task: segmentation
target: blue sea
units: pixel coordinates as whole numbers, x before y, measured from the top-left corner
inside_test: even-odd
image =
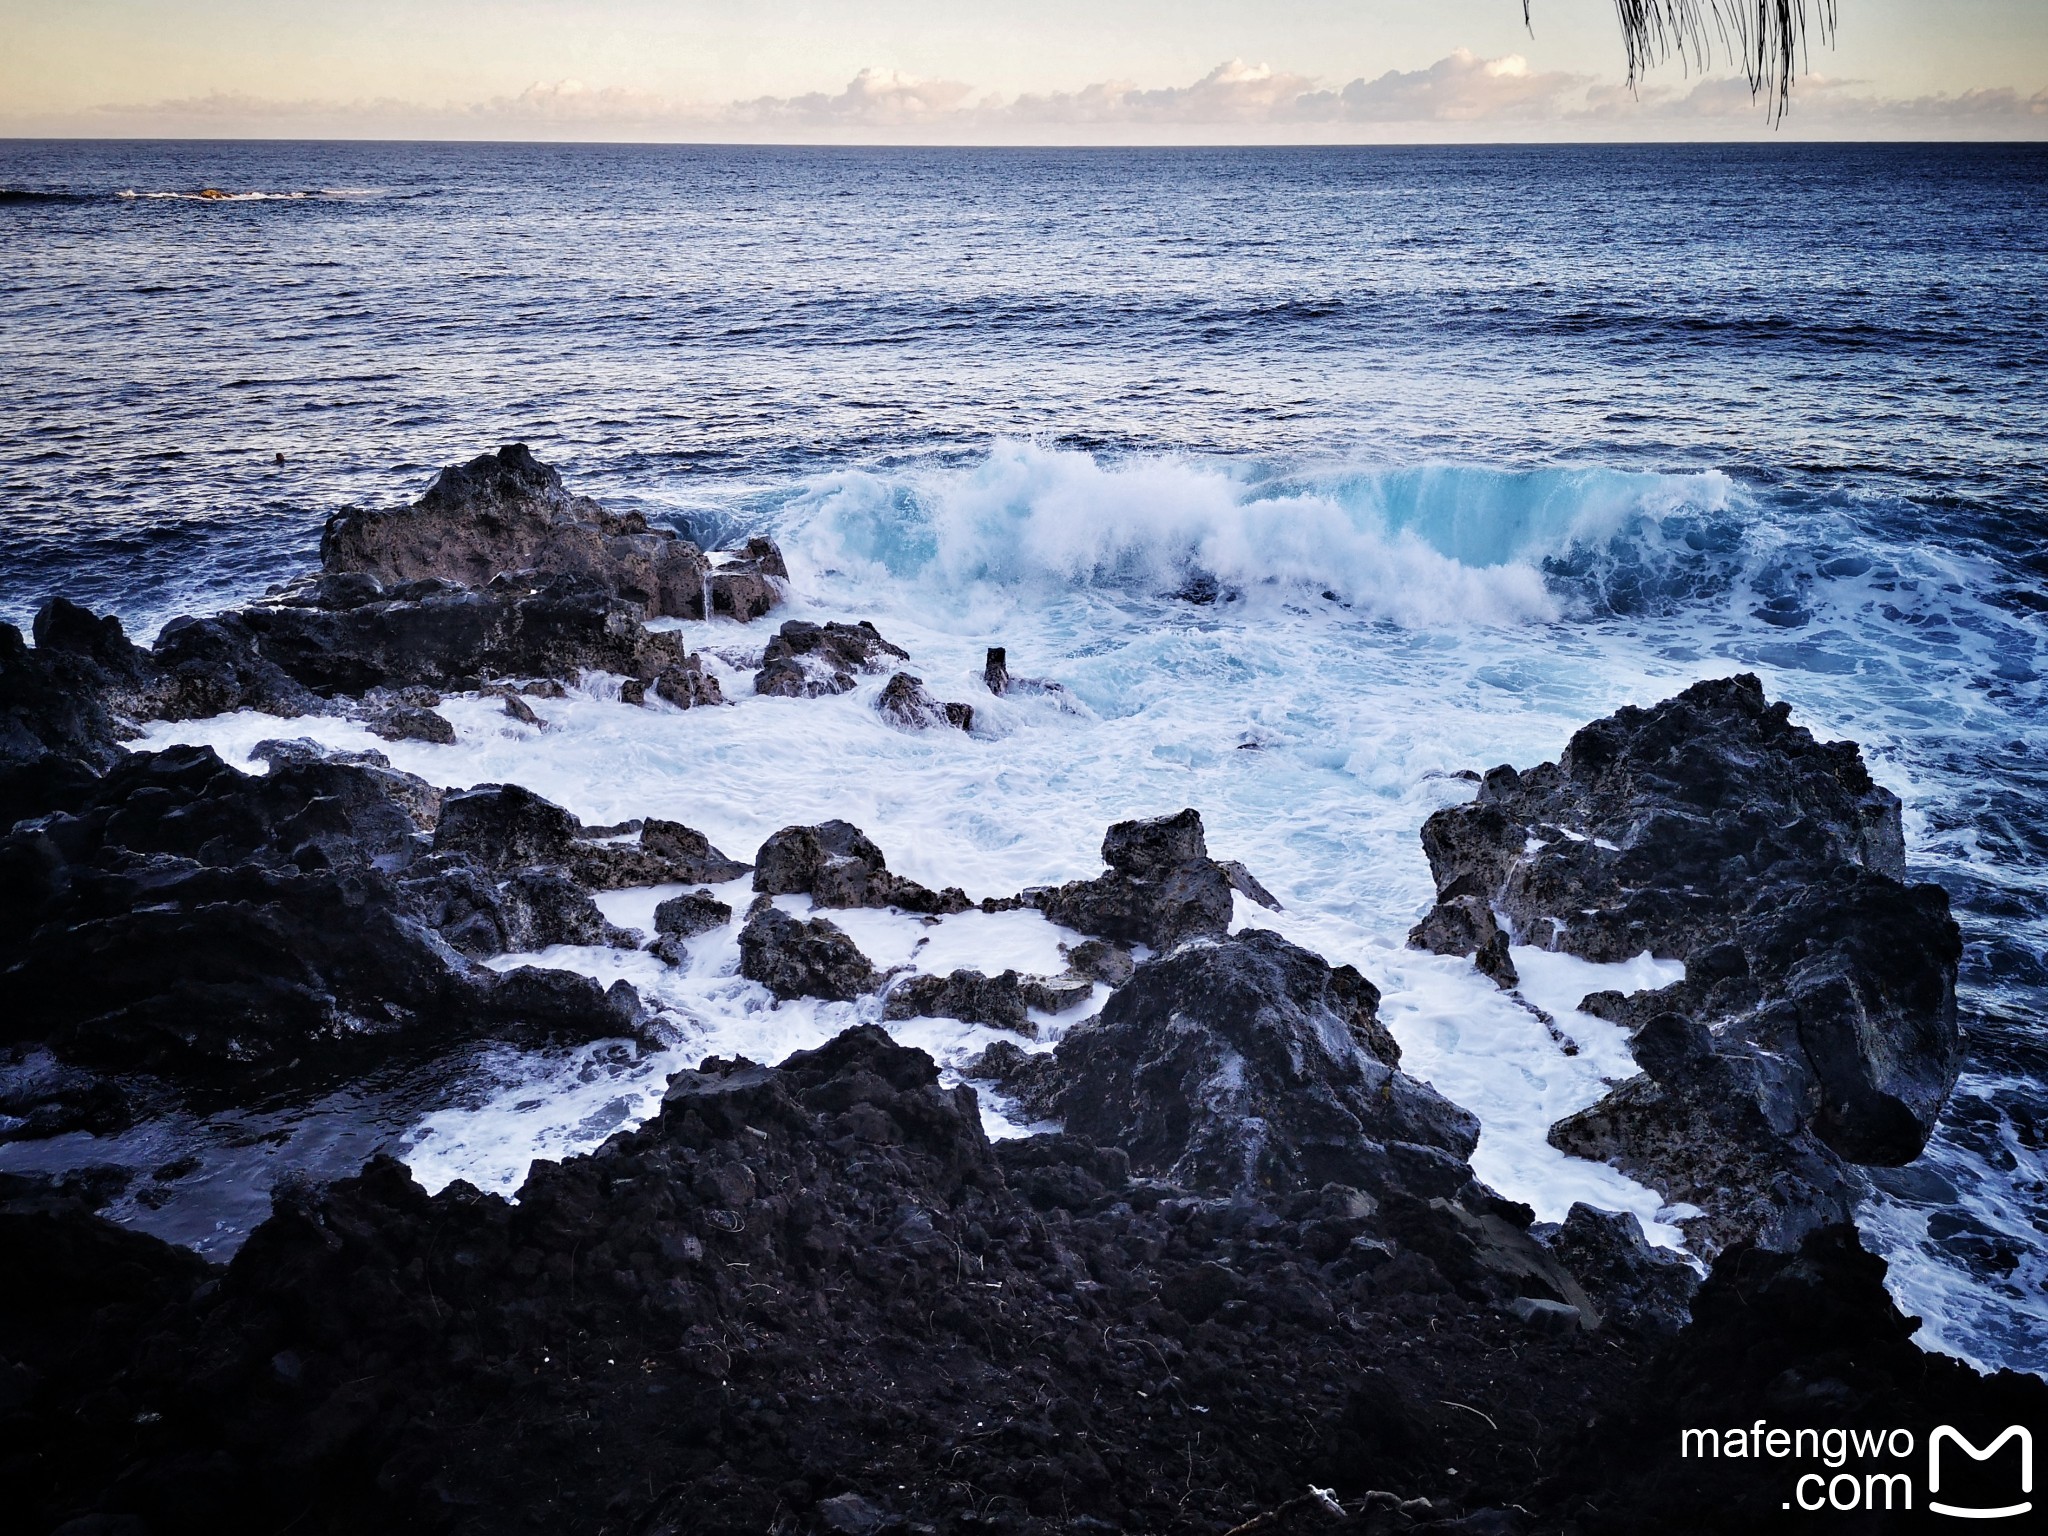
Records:
[[[519,778],[593,819],[676,814],[743,858],[774,826],[834,814],[859,822],[907,874],[981,894],[1088,872],[1106,820],[1198,805],[1220,856],[1242,858],[1286,902],[1291,933],[1378,980],[1410,1067],[1482,1115],[1481,1173],[1555,1220],[1573,1197],[1629,1206],[1671,1234],[1659,1194],[1548,1150],[1542,1131],[1628,1067],[1612,1044],[1564,1059],[1538,1020],[1458,963],[1401,948],[1432,892],[1415,832],[1470,768],[1553,757],[1579,723],[1707,677],[1752,670],[1820,736],[1853,738],[1905,804],[1912,873],[1947,888],[1963,930],[1967,1069],[1927,1157],[1881,1179],[1861,1220],[1928,1343],[1980,1363],[2042,1368],[2048,1329],[2048,147],[1807,145],[1030,151],[0,142],[0,613],[19,624],[52,592],[119,614],[144,639],[171,616],[245,600],[314,565],[321,520],[340,505],[408,502],[443,464],[523,440],[581,491],[716,542],[767,530],[789,551],[795,616],[874,618],[940,694],[968,698],[986,644],[1068,687],[1068,709],[991,703],[975,736],[911,740],[878,726],[855,696],[659,716],[573,696],[544,735],[455,704],[457,746],[393,745],[393,760],[446,784]],[[665,1064],[602,1054],[492,1063],[487,1086],[383,1127],[423,1179],[515,1188],[527,1157],[580,1149],[650,1108]],[[844,1024],[847,1005],[771,1011],[713,959],[694,974],[633,974],[714,1045],[768,1059]],[[179,1225],[152,1206],[116,1212],[199,1245],[231,1246],[252,1215],[229,1202]],[[237,751],[302,725],[234,718],[156,731]],[[738,695],[758,634],[724,622],[692,629]],[[1523,966],[1566,1012],[1587,976]],[[1222,597],[1199,607],[1167,596],[1198,574]],[[978,942],[1030,950],[1030,934],[989,929]],[[629,959],[552,955],[598,973]],[[926,1038],[944,1061],[973,1042]]]

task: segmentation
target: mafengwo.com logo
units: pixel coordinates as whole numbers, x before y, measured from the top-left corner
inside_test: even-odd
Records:
[[[2033,1514],[2033,1436],[2029,1426],[2013,1425],[1975,1440],[1953,1426],[1940,1424],[1923,1438],[1911,1429],[1786,1429],[1760,1419],[1747,1427],[1681,1430],[1681,1458],[1753,1462],[1783,1473],[1781,1510],[1813,1513],[1923,1512],[1930,1515],[1984,1522]]]

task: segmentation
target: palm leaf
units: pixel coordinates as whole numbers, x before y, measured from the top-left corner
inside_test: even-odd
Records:
[[[1773,116],[1781,116],[1788,106],[1792,80],[1804,65],[1809,28],[1831,43],[1837,26],[1835,0],[1662,0],[1615,0],[1628,62],[1628,81],[1632,90],[1650,67],[1676,54],[1685,68],[1705,70],[1713,63],[1715,43],[1743,69],[1753,92],[1770,98]],[[1525,23],[1530,22],[1531,0],[1524,0]]]

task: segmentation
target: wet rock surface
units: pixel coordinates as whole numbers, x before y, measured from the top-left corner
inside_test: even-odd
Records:
[[[826,918],[799,919],[777,908],[770,897],[756,897],[739,936],[740,974],[767,987],[779,999],[811,997],[847,1002],[875,989],[879,980],[873,966],[850,937]]]
[[[891,677],[876,701],[877,712],[891,724],[906,730],[922,730],[950,727],[971,731],[973,721],[973,708],[969,704],[940,701],[926,690],[921,679],[899,671]]]
[[[800,698],[829,696],[852,691],[859,675],[888,671],[894,661],[909,659],[907,652],[885,640],[871,622],[814,624],[808,621],[787,620],[767,645],[754,684],[756,694]]]
[[[1748,675],[1700,684],[1651,709],[1627,708],[1578,732],[1558,763],[1486,773],[1474,802],[1432,815],[1422,836],[1438,886],[1438,904],[1410,940],[1440,953],[1472,953],[1504,987],[1516,982],[1498,914],[1519,941],[1608,962],[1646,951],[1686,961],[1686,980],[1651,996],[1596,1001],[1603,1014],[1629,1024],[1644,1075],[1554,1128],[1551,1140],[1566,1151],[1607,1160],[1708,1215],[1689,1228],[1708,1253],[1744,1237],[1784,1247],[1811,1229],[1846,1218],[1862,1187],[1852,1164],[1896,1165],[1917,1157],[1953,1085],[1961,1057],[1953,991],[1961,943],[1939,888],[1906,885],[1898,800],[1871,780],[1853,743],[1819,743]]]
[[[447,796],[367,753],[332,759],[301,743],[268,743],[269,773],[245,775],[202,747],[129,755],[97,782],[74,810],[18,825],[0,843],[0,975],[10,992],[4,1043],[48,1048],[62,1062],[104,1073],[146,1073],[218,1093],[312,1081],[408,1053],[441,1051],[468,1038],[585,1039],[638,1032],[638,1001],[566,972],[503,976],[469,966],[456,950],[481,954],[554,942],[618,942],[581,888],[541,863],[559,847],[542,834],[491,837],[468,809],[490,797]],[[433,890],[465,886],[475,900],[460,916],[428,911]],[[448,845],[438,850],[421,822],[437,815]],[[496,863],[454,851],[464,843],[489,850]]]
[[[770,837],[756,854],[753,887],[763,894],[808,894],[816,905],[827,908],[892,907],[921,914],[941,915],[965,911],[971,905],[963,892],[953,886],[937,892],[888,870],[882,850],[856,826],[839,819],[815,825],[784,827]]]
[[[1231,871],[1209,858],[1200,814],[1189,808],[1173,816],[1118,823],[1107,832],[1101,853],[1110,870],[1094,880],[1072,882],[1037,894],[1033,901],[1051,920],[1084,933],[1121,943],[1140,943],[1162,951],[1190,938],[1218,938],[1227,932],[1234,912]]]
[[[1378,992],[1354,968],[1337,968],[1275,934],[1253,930],[1140,965],[1094,1020],[1074,1027],[1019,1087],[1035,1112],[1064,1122],[1070,1133],[1125,1150],[1140,1173],[1226,1194],[1338,1182],[1372,1191],[1413,1186],[1432,1195],[1456,1195],[1471,1178],[1467,1160],[1479,1133],[1476,1119],[1398,1069],[1398,1048],[1377,1019]]]

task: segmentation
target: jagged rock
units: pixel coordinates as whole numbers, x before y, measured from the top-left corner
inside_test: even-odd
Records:
[[[1032,1107],[1065,1121],[1069,1133],[1124,1148],[1135,1169],[1188,1186],[1221,1191],[1291,1189],[1334,1181],[1368,1189],[1400,1181],[1396,1161],[1442,1165],[1452,1194],[1470,1180],[1466,1160],[1478,1136],[1474,1117],[1397,1070],[1398,1050],[1376,1018],[1378,991],[1350,966],[1333,970],[1319,957],[1271,933],[1255,930],[1146,963],[1114,993],[1097,1020],[1075,1027],[1057,1046],[1053,1081]],[[1392,1143],[1407,1144],[1413,1153],[1390,1154]]]
[[[1256,904],[1276,912],[1285,911],[1281,903],[1250,872],[1241,862],[1233,860],[1216,861],[1232,888]]]
[[[920,730],[948,726],[964,731],[972,731],[974,717],[973,706],[962,702],[938,701],[922,688],[922,680],[905,674],[897,674],[877,699],[877,710],[891,723],[903,729]]]
[[[939,916],[964,911],[971,905],[961,890],[949,887],[939,893],[888,871],[882,851],[856,827],[839,819],[817,825],[784,827],[769,838],[756,854],[753,889],[766,894],[809,894],[817,905],[828,908],[889,907]]]
[[[714,613],[729,614],[743,622],[766,615],[782,598],[779,584],[788,580],[788,572],[779,548],[765,536],[749,538],[737,556],[712,565],[709,586]]]
[[[851,938],[827,919],[799,920],[775,907],[771,898],[762,895],[753,903],[739,937],[740,974],[763,985],[781,999],[809,996],[848,1002],[874,989],[879,981],[873,967]]]
[[[100,1075],[61,1063],[47,1050],[18,1048],[0,1055],[0,1142],[40,1139],[75,1133],[104,1136],[126,1129],[135,1117],[127,1095]]]
[[[1638,1026],[1637,1057],[1649,1074],[1554,1128],[1552,1142],[1582,1155],[1602,1156],[1708,1215],[1689,1229],[1705,1253],[1744,1236],[1782,1246],[1845,1215],[1861,1183],[1841,1161],[1895,1165],[1917,1156],[1953,1084],[1961,1055],[1953,992],[1960,943],[1939,888],[1905,886],[1898,800],[1870,780],[1853,743],[1820,744],[1767,700],[1754,676],[1699,684],[1650,710],[1627,708],[1578,732],[1558,763],[1486,773],[1473,804],[1436,813],[1423,828],[1440,902],[1410,941],[1453,952],[1471,943],[1503,985],[1512,973],[1496,912],[1527,942],[1607,962],[1646,950],[1686,960],[1686,981],[1645,999],[1595,1001],[1600,1011]]]
[[[566,865],[582,833],[581,823],[570,812],[516,784],[485,784],[444,798],[434,837],[435,852],[463,854],[488,871],[508,871],[542,864]]]
[[[507,717],[519,722],[545,730],[548,725],[518,693],[508,690],[487,690],[498,694],[502,701],[502,711]]]
[[[374,717],[367,722],[372,733],[387,741],[414,741],[432,744],[452,744],[457,740],[454,728],[447,719],[431,709],[400,704]]]
[[[654,690],[659,697],[679,708],[688,709],[702,705],[717,705],[725,703],[718,679],[705,670],[699,657],[693,655],[662,671],[653,682]]]
[[[856,687],[856,674],[887,671],[891,660],[908,660],[907,652],[885,640],[870,622],[817,624],[792,619],[768,642],[753,686],[760,695],[809,698],[845,693]]]
[[[586,891],[560,869],[541,868],[518,871],[499,890],[500,908],[506,919],[506,948],[515,951],[540,950],[556,944],[634,948],[638,943],[631,933],[608,922]]]
[[[1790,1529],[1791,1517],[1778,1514],[1792,1487],[1791,1462],[1780,1486],[1760,1485],[1758,1460],[1714,1455],[1647,1454],[1648,1447],[1679,1446],[1683,1431],[1753,1424],[1761,1415],[1776,1432],[1886,1433],[1897,1426],[1953,1425],[1984,1446],[2011,1424],[2039,1424],[2048,1413],[2048,1388],[2038,1376],[2007,1371],[1983,1377],[1955,1358],[1923,1351],[1910,1342],[1920,1320],[1903,1315],[1885,1290],[1886,1263],[1863,1249],[1854,1227],[1844,1224],[1809,1233],[1790,1254],[1738,1246],[1722,1256],[1693,1299],[1690,1324],[1593,1420],[1574,1425],[1547,1492],[1555,1527],[1609,1536],[1652,1530],[1711,1536],[1744,1521],[1763,1529]],[[2002,1465],[1980,1467],[1953,1451],[1941,1469],[1942,1497],[1982,1508],[2011,1502],[2016,1470],[2010,1448]],[[1866,1516],[1872,1529],[1918,1530],[1932,1523],[1918,1514]],[[1850,1462],[1851,1481],[1872,1467],[1913,1474],[1918,1459]],[[1837,1468],[1809,1458],[1808,1465],[1834,1477]]]
[[[962,703],[941,702],[926,691],[921,680],[907,673],[899,672],[893,675],[877,699],[876,708],[885,720],[902,729],[919,730],[950,726],[963,730],[971,730],[973,717],[972,707]]]
[[[449,962],[448,951],[406,910],[391,876],[419,858],[424,844],[404,807],[383,797],[376,772],[351,764],[286,761],[259,778],[238,774],[204,748],[136,755],[109,774],[76,816],[60,816],[0,840],[0,977],[10,997],[3,1043],[47,1045],[64,1062],[105,1070],[150,1072],[192,1085],[243,1090],[450,1046],[488,1033],[505,1039],[592,1038],[631,1032],[592,981],[559,972],[543,983],[516,981]]]
[[[1019,980],[1020,995],[1029,1006],[1047,1013],[1060,1014],[1092,998],[1095,978],[1071,969],[1055,975],[1024,975]]]
[[[1474,956],[1475,967],[1504,990],[1512,990],[1519,986],[1519,974],[1511,956],[1507,935],[1498,929],[1481,945]]]
[[[1114,824],[1106,834],[1102,851],[1111,871],[1095,880],[1072,882],[1042,894],[1037,902],[1051,921],[1100,937],[1165,950],[1187,939],[1226,935],[1234,912],[1231,881],[1223,868],[1208,857],[1199,814],[1190,808],[1170,817]]]
[[[1645,1237],[1639,1220],[1631,1213],[1600,1210],[1580,1202],[1572,1204],[1564,1222],[1546,1238],[1549,1247],[1598,1306],[1606,1325],[1662,1335],[1674,1334],[1689,1320],[1691,1299],[1700,1281],[1692,1266],[1674,1252],[1654,1247]]]
[[[1000,696],[1007,691],[1010,681],[1006,657],[1006,649],[1001,647],[991,647],[987,649],[983,678],[984,683],[990,693]]]
[[[1475,802],[1438,812],[1425,823],[1423,838],[1442,901],[1468,895],[1486,899],[1512,923],[1515,939],[1605,962],[1626,959],[1645,950],[1679,960],[1723,937],[1729,918],[1848,863],[1898,881],[1905,874],[1898,798],[1872,782],[1853,743],[1822,743],[1788,722],[1789,706],[1768,704],[1755,676],[1696,684],[1652,709],[1626,708],[1577,732],[1559,761],[1519,773],[1503,766],[1485,775]]]
[[[442,471],[428,491],[409,508],[376,511],[348,508],[328,519],[322,538],[322,566],[331,574],[366,574],[387,587],[431,578],[481,588],[505,572],[532,570],[589,578],[648,617],[702,617],[709,563],[697,548],[668,529],[651,528],[639,514],[612,514],[589,498],[570,495],[556,470],[537,461],[523,443]],[[768,590],[757,612],[763,612],[778,599]],[[751,602],[736,614],[743,619],[758,616]]]
[[[637,844],[587,840],[572,844],[566,861],[585,887],[598,891],[632,888],[669,883],[722,884],[747,874],[750,866],[723,855],[702,833],[679,823],[649,817],[639,828]]]
[[[1409,946],[1440,955],[1473,955],[1502,934],[1489,903],[1481,896],[1463,895],[1439,901],[1411,931],[1408,940]]]
[[[2043,1419],[2048,1388],[1917,1351],[1882,1288],[1882,1265],[1838,1241],[1785,1261],[1744,1251],[1718,1264],[1693,1324],[1663,1356],[1628,1330],[1538,1332],[1502,1312],[1516,1298],[1564,1304],[1506,1216],[1333,1184],[1272,1199],[1203,1197],[1133,1176],[1127,1156],[1064,1134],[988,1143],[971,1089],[942,1089],[933,1061],[866,1025],[772,1068],[715,1058],[675,1077],[658,1115],[588,1156],[536,1163],[514,1201],[455,1182],[431,1198],[388,1156],[328,1188],[288,1181],[229,1272],[96,1218],[77,1197],[11,1180],[0,1192],[0,1387],[13,1415],[12,1453],[36,1470],[16,1511],[36,1530],[126,1513],[152,1530],[278,1531],[307,1510],[306,1531],[558,1529],[582,1535],[629,1524],[650,1536],[757,1531],[859,1500],[910,1530],[1058,1523],[1062,1500],[1110,1530],[1231,1530],[1315,1488],[1330,1487],[1356,1532],[1720,1529],[1756,1495],[1755,1460],[1680,1460],[1681,1426],[1957,1423],[1972,1432]],[[1017,1506],[976,1521],[990,1495]]]
[[[387,756],[376,750],[349,751],[330,749],[306,737],[289,740],[269,739],[257,742],[249,754],[252,760],[264,762],[270,768],[316,762],[328,762],[366,770],[380,792],[409,815],[418,829],[431,834],[437,823],[445,791],[419,776],[393,769]]]

